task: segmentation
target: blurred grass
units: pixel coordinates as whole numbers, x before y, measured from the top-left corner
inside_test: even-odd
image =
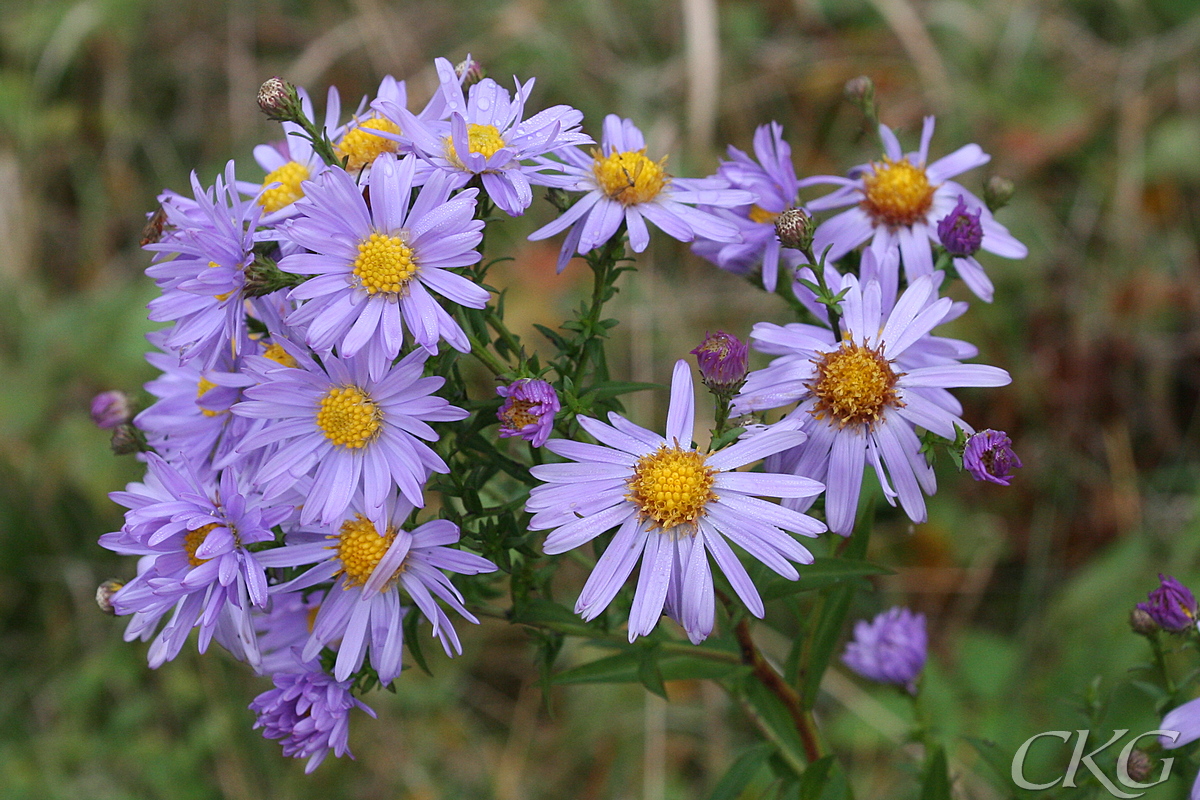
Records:
[[[709,687],[675,684],[665,711],[634,686],[556,689],[551,714],[541,707],[523,635],[488,622],[471,633],[461,662],[403,676],[396,694],[368,697],[382,720],[356,719],[351,740],[359,763],[329,762],[309,778],[251,730],[246,703],[265,686],[226,658],[189,654],[154,673],[144,667],[144,646],[121,643],[121,623],[97,614],[90,597],[98,581],[132,570],[94,544],[121,519],[104,494],[139,476],[133,464],[108,457],[105,437],[86,420],[86,402],[99,388],[135,388],[151,376],[141,359],[149,287],[137,236],[162,187],[184,188],[191,169],[208,182],[231,156],[255,179],[250,147],[277,134],[253,106],[260,80],[279,73],[321,94],[330,82],[352,103],[388,72],[407,79],[417,99],[433,88],[432,57],[475,54],[497,79],[536,77],[535,104],[569,103],[583,110],[591,133],[608,112],[633,118],[679,176],[710,173],[726,142],[748,149],[755,124],[783,122],[801,174],[837,173],[878,153],[840,91],[859,73],[875,78],[885,120],[914,144],[922,115],[939,113],[934,155],[977,140],[994,159],[969,185],[995,172],[1018,181],[1018,196],[1000,218],[1031,247],[1026,261],[988,260],[998,302],[976,307],[953,327],[1016,378],[1010,389],[964,394],[969,420],[1011,432],[1026,466],[1010,490],[968,482],[943,467],[928,523],[914,530],[897,514],[883,517],[873,556],[902,567],[855,609],[862,617],[893,601],[930,613],[935,654],[928,676],[929,703],[944,734],[993,737],[1009,754],[1034,731],[1083,727],[1079,699],[1094,675],[1114,698],[1111,727],[1148,728],[1150,703],[1119,683],[1143,653],[1123,616],[1163,570],[1200,583],[1196,509],[1200,335],[1200,10],[1192,0],[1034,0],[1002,4],[976,0],[688,0],[677,5],[620,0],[464,2],[107,0],[7,2],[0,11],[0,490],[0,795],[16,798],[496,797],[691,797],[711,786],[747,737],[737,710]],[[621,325],[613,359],[632,379],[666,381],[669,365],[711,328],[745,334],[754,320],[784,320],[783,305],[658,240],[615,302]],[[894,796],[898,744],[888,737],[908,711],[892,697],[838,673],[821,699],[821,718],[861,796]],[[508,304],[518,326],[560,321],[586,279],[579,264],[552,278],[556,244],[522,240],[550,211],[543,202],[496,238],[517,255],[500,273],[513,285]],[[970,749],[951,739],[963,796],[989,797],[989,775]],[[645,423],[663,413],[662,398],[637,394],[630,412]]]

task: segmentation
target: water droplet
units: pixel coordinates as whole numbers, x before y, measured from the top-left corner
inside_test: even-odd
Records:
[[[485,98],[481,98],[478,102],[478,107],[481,111],[485,111],[489,109],[490,105],[490,101]]]

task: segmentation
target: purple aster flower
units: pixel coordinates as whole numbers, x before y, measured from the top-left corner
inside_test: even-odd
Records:
[[[560,174],[545,174],[546,169],[556,171],[558,166],[542,157],[568,147],[591,143],[591,138],[579,131],[583,113],[566,105],[553,106],[523,121],[525,105],[535,83],[532,79],[523,85],[517,83],[514,97],[492,79],[486,78],[470,86],[465,98],[462,87],[463,79],[446,59],[435,59],[440,81],[439,91],[450,114],[447,122],[422,121],[398,103],[381,97],[374,106],[389,117],[400,121],[400,126],[423,159],[452,176],[451,188],[459,188],[478,175],[493,202],[511,216],[521,215],[532,202],[531,185],[566,187],[575,182]],[[537,158],[536,164],[522,163]]]
[[[309,637],[312,624],[325,597],[325,592],[317,590],[286,593],[272,592],[266,610],[254,610],[254,626],[260,658],[260,670],[262,674],[273,675],[280,673],[302,673],[321,669],[318,659],[302,660],[301,655],[303,648]]]
[[[751,332],[754,348],[779,356],[765,369],[751,372],[732,409],[736,414],[799,403],[785,418],[810,435],[803,448],[794,448],[768,461],[768,469],[808,476],[826,483],[826,515],[830,530],[845,536],[852,532],[865,464],[873,465],[889,503],[897,500],[913,521],[924,521],[926,513],[923,495],[936,492],[935,474],[922,453],[915,426],[952,440],[958,428],[972,430],[958,415],[962,409],[946,389],[953,387],[1006,385],[1012,380],[1006,371],[991,366],[959,363],[953,350],[928,332],[945,320],[953,305],[949,298],[937,299],[935,277],[926,275],[913,282],[888,314],[883,311],[880,283],[872,281],[862,286],[853,275],[842,277],[842,330],[840,334],[812,325],[758,323]],[[805,502],[785,501],[803,511]]]
[[[90,407],[90,415],[94,423],[101,429],[112,429],[131,420],[133,415],[130,400],[124,392],[117,390],[109,390],[97,394],[92,400]]]
[[[718,242],[740,242],[740,231],[737,225],[710,212],[692,206],[730,207],[754,203],[752,193],[730,188],[724,179],[683,179],[670,177],[665,170],[665,158],[655,163],[645,155],[646,147],[642,132],[629,120],[609,114],[605,119],[601,146],[588,155],[575,148],[567,148],[559,152],[566,161],[562,171],[575,178],[572,190],[586,193],[557,219],[529,235],[530,240],[544,239],[571,227],[561,250],[558,265],[560,273],[574,253],[584,254],[608,241],[624,223],[628,231],[630,247],[636,252],[643,252],[649,243],[647,220],[677,240],[689,242],[701,235]]]
[[[253,261],[253,234],[263,208],[256,203],[239,197],[234,176],[234,162],[228,162],[223,180],[219,176],[211,189],[205,190],[192,173],[193,201],[170,192],[159,197],[169,228],[160,241],[146,244],[145,249],[157,252],[156,263],[146,270],[163,294],[149,303],[149,319],[158,322],[175,322],[164,344],[179,352],[183,361],[199,360],[208,367],[228,351],[238,355],[246,339],[244,305],[245,267]]]
[[[926,620],[923,614],[915,614],[904,607],[895,607],[879,614],[869,623],[862,619],[855,624],[853,641],[849,642],[842,657],[843,662],[860,676],[878,682],[903,686],[911,694],[917,694],[916,681],[925,663],[927,656]]]
[[[1005,486],[1010,485],[1013,470],[1022,467],[1022,462],[1012,449],[1012,442],[1005,432],[988,429],[973,434],[968,440],[963,455],[963,467],[978,481],[987,481]]]
[[[292,513],[291,506],[264,504],[260,495],[245,490],[233,469],[223,470],[219,476],[202,477],[186,465],[176,468],[151,452],[147,457],[148,472],[144,482],[130,484],[125,491],[111,493],[112,500],[128,508],[122,530],[101,536],[100,545],[117,553],[142,556],[138,575],[113,596],[112,604],[117,614],[133,614],[125,640],[155,636],[149,650],[149,666],[156,668],[177,655],[192,628],[199,627],[199,650],[203,653],[220,626],[241,641],[247,661],[257,667],[258,655],[250,614],[252,606],[262,607],[268,598],[265,571],[246,546],[275,539],[271,529]],[[156,637],[154,632],[165,614],[174,612]]]
[[[300,530],[290,533],[285,547],[259,554],[263,564],[274,568],[316,564],[301,576],[271,591],[293,592],[337,579],[321,605],[300,658],[306,662],[316,657],[324,647],[333,645],[338,652],[333,675],[343,681],[360,668],[367,653],[382,683],[387,684],[399,676],[402,665],[402,621],[406,610],[401,604],[402,589],[430,622],[447,655],[461,654],[462,648],[451,621],[436,599],[443,601],[471,623],[479,622],[463,605],[463,597],[441,570],[470,575],[495,571],[495,565],[483,557],[449,547],[459,541],[459,528],[447,520],[433,520],[408,531],[402,526],[414,506],[395,494],[388,498],[384,525],[376,525],[356,509],[353,516],[344,520],[332,535],[326,531]]]
[[[800,181],[800,185],[833,184],[842,187],[806,205],[812,211],[854,206],[820,224],[814,235],[814,252],[821,253],[829,246],[828,261],[834,262],[870,238],[870,247],[880,258],[888,249],[899,248],[909,282],[933,270],[931,242],[936,242],[936,223],[952,212],[960,196],[973,208],[979,208],[983,249],[1006,258],[1024,258],[1028,250],[997,222],[979,199],[950,178],[988,162],[991,158],[976,144],[970,144],[937,161],[927,165],[929,144],[934,130],[934,117],[925,117],[919,151],[905,155],[894,133],[884,124],[878,129],[885,146],[884,160],[854,167],[849,177],[819,176]]]
[[[368,516],[382,523],[386,497],[395,486],[415,505],[423,506],[422,486],[431,471],[447,472],[447,465],[419,439],[434,441],[438,436],[428,423],[461,420],[468,413],[431,394],[445,383],[442,377],[421,377],[427,353],[419,348],[390,368],[384,367],[380,379],[373,378],[366,359],[325,356],[319,364],[296,346],[280,341],[299,366],[292,368],[282,366],[264,373],[263,382],[244,391],[248,399],[232,407],[235,415],[272,421],[244,439],[238,449],[243,454],[262,447],[273,447],[255,476],[268,497],[276,497],[310,474],[313,480],[299,518],[304,525],[319,519],[326,525],[338,523],[355,496],[362,497]]]
[[[748,190],[754,198],[749,202],[729,209],[705,209],[736,224],[741,234],[741,242],[729,243],[710,239],[706,230],[698,228],[693,251],[724,269],[739,274],[746,274],[754,265],[761,265],[762,284],[766,290],[774,292],[777,284],[780,261],[793,268],[805,262],[803,255],[795,250],[782,248],[775,229],[775,223],[780,214],[796,205],[799,185],[792,162],[790,146],[783,138],[781,125],[773,122],[757,128],[753,141],[754,152],[757,162],[744,152],[732,146],[727,147],[730,160],[721,164],[715,177],[726,180],[731,188]]]
[[[731,393],[739,389],[747,374],[749,348],[747,343],[732,335],[719,330],[716,334],[707,333],[702,344],[689,352],[697,357],[697,361],[703,383],[712,391],[718,393]]]
[[[561,407],[556,391],[549,383],[538,379],[521,378],[507,386],[496,387],[497,394],[506,399],[496,414],[501,423],[499,436],[505,438],[517,436],[528,441],[535,447],[541,447],[547,440],[553,428],[555,416]]]
[[[786,531],[813,537],[826,528],[818,520],[756,497],[814,497],[821,492],[821,484],[803,477],[734,471],[741,467],[804,441],[803,433],[783,427],[761,433],[713,453],[701,453],[691,445],[694,422],[693,383],[686,361],[675,363],[665,437],[633,424],[615,413],[609,415],[610,425],[580,415],[578,422],[600,445],[553,438],[546,448],[574,462],[534,466],[530,472],[545,484],[532,489],[525,509],[533,513],[531,530],[555,529],[545,538],[544,551],[551,556],[571,550],[616,527],[616,533],[585,584],[574,610],[589,621],[607,607],[641,559],[642,564],[629,620],[629,641],[652,632],[665,608],[697,644],[708,636],[714,625],[714,587],[708,558],[710,554],[750,612],[761,618],[765,610],[757,590],[727,539],[779,574],[794,581],[800,576],[791,562],[809,564],[814,557]]]
[[[489,296],[486,290],[448,269],[477,263],[481,255],[474,249],[482,239],[482,221],[472,219],[476,189],[467,189],[450,198],[450,180],[435,173],[409,207],[416,159],[409,157],[398,161],[389,153],[378,156],[367,180],[370,206],[348,172],[331,168],[307,185],[307,195],[295,203],[298,216],[282,224],[284,237],[312,252],[292,254],[278,262],[284,272],[316,276],[291,291],[291,299],[308,301],[286,319],[289,325],[305,327],[308,344],[323,354],[336,346],[343,358],[363,351],[395,359],[403,342],[402,320],[417,343],[433,354],[441,338],[463,353],[471,349],[466,334],[430,294],[430,290],[471,308],[484,308]]]
[[[1160,734],[1158,738],[1162,747],[1166,749],[1176,749],[1200,739],[1200,697],[1177,707],[1166,714],[1159,727],[1160,730],[1169,732],[1173,735]],[[1189,800],[1200,800],[1200,774],[1198,774],[1189,793]]]
[[[374,718],[376,712],[351,695],[351,681],[338,681],[321,670],[300,673],[283,673],[272,676],[275,688],[257,696],[248,707],[258,715],[253,729],[262,728],[265,739],[282,739],[283,753],[287,757],[308,758],[305,770],[306,774],[313,772],[331,751],[338,757],[351,754],[348,746],[349,716],[351,708],[358,707]]]
[[[1187,587],[1171,576],[1165,576],[1159,573],[1160,586],[1149,593],[1147,602],[1137,604],[1137,608],[1147,613],[1163,629],[1174,632],[1182,632],[1196,626],[1197,602],[1193,594]]]

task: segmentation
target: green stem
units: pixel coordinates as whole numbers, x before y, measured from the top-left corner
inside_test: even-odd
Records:
[[[1164,687],[1170,695],[1174,695],[1176,688],[1174,683],[1170,677],[1166,663],[1159,632],[1154,632],[1147,638],[1151,646],[1156,666],[1159,672]]]
[[[471,346],[471,354],[487,367],[495,376],[502,376],[510,373],[510,368],[501,363],[487,348],[486,344],[482,342],[468,330],[464,329]]]
[[[583,322],[583,337],[579,347],[573,378],[574,386],[579,387],[587,371],[591,341],[596,337],[596,332],[603,306],[610,289],[612,268],[617,260],[619,250],[624,250],[624,222],[621,227],[608,241],[598,255],[588,259],[594,273],[594,279],[591,306]]]

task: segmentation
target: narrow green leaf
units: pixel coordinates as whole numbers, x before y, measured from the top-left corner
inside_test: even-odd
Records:
[[[641,649],[638,667],[638,679],[645,686],[647,690],[663,698],[668,700],[662,673],[658,662],[659,648],[654,646]]]
[[[763,743],[755,746],[743,752],[732,764],[708,796],[706,800],[736,800],[750,783],[774,751],[772,744]]]
[[[422,653],[417,626],[421,618],[421,614],[411,611],[404,616],[403,627],[404,643],[413,659],[428,676],[432,674]]]
[[[920,797],[924,800],[951,800],[951,793],[947,759],[943,745],[937,745],[928,758],[922,781],[922,788]]]
[[[1013,756],[1001,750],[998,744],[990,740],[972,737],[963,737],[963,739],[972,745],[999,780],[998,785],[1006,794],[1004,795],[1015,800],[1030,800],[1036,796],[1031,792],[1018,788],[1011,778]]]
[[[641,673],[642,662],[637,652],[640,648],[634,648],[618,654],[602,658],[558,673],[553,682],[562,684],[603,682],[616,683],[644,682]],[[663,681],[682,680],[724,680],[749,671],[749,667],[731,662],[726,662],[704,657],[672,653],[660,654],[657,659],[658,671]]]
[[[533,597],[524,602],[511,614],[511,622],[518,624],[523,624],[558,631],[566,634],[585,637],[595,636],[595,630],[583,622],[564,606],[542,598]]]
[[[609,382],[589,390],[581,397],[581,401],[589,403],[634,392],[666,388],[662,385],[654,383],[632,382]]]
[[[824,673],[838,641],[856,589],[853,585],[840,584],[828,588],[818,608],[814,630],[803,662],[801,696],[803,705],[807,708],[812,708]],[[864,509],[845,550],[846,560],[860,560],[865,556],[874,520],[874,504],[872,500]]]
[[[790,713],[777,696],[753,676],[747,676],[741,683],[741,695],[754,715],[763,731],[775,745],[781,756],[796,776],[802,775],[805,768],[805,753],[802,740]]]
[[[768,601],[799,593],[818,589],[870,575],[893,574],[890,569],[866,561],[850,558],[816,557],[811,565],[802,565],[798,568],[800,575],[799,579],[794,581],[778,576],[771,577],[760,591],[764,601]]]

